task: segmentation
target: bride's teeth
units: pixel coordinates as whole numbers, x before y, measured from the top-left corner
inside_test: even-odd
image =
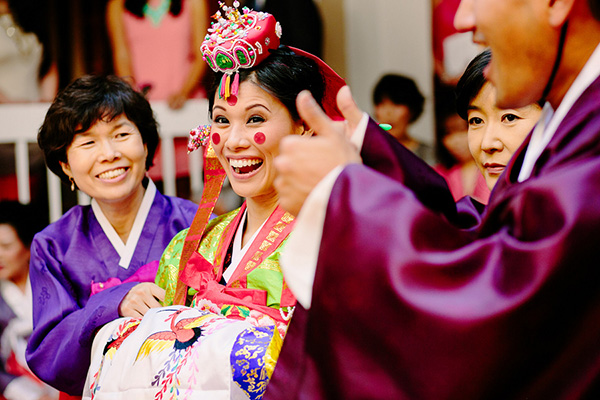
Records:
[[[121,168],[113,170],[104,172],[100,174],[99,173],[99,178],[102,179],[112,179],[124,173],[125,173],[125,168]]]
[[[261,163],[262,161],[258,159],[254,159],[250,160],[246,159],[230,159],[229,162],[230,162],[230,166],[234,168],[240,168],[242,167],[255,165]]]
[[[237,173],[240,174],[244,174],[249,173],[261,167],[263,162],[262,160],[258,159],[231,159],[229,160],[231,168]]]

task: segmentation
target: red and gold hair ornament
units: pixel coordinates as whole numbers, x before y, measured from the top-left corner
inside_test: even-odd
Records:
[[[269,49],[275,49],[279,47],[281,35],[281,26],[272,15],[264,12],[258,12],[243,6],[241,13],[238,9],[239,2],[235,1],[232,8],[219,1],[223,12],[219,11],[213,16],[216,21],[212,22],[204,41],[201,46],[201,51],[206,62],[215,72],[224,72],[218,91],[220,97],[226,99],[232,95],[237,96],[239,85],[239,77],[237,73],[241,68],[250,68],[259,63],[269,55]]]

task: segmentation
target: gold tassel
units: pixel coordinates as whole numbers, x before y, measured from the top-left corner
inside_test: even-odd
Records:
[[[225,99],[228,99],[230,96],[230,75],[227,75],[225,89]]]

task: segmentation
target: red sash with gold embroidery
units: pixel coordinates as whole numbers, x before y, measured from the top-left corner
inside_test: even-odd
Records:
[[[190,258],[180,277],[182,281],[199,292],[197,296],[208,299],[219,306],[228,305],[242,306],[259,311],[270,316],[278,322],[286,322],[278,310],[266,306],[267,295],[266,291],[245,288],[247,276],[278,248],[292,230],[294,218],[278,206],[269,217],[232,275],[227,285],[222,285],[218,283],[221,279],[223,271],[223,264],[230,244],[242,217],[245,206],[245,202],[238,214],[223,233],[218,245],[215,263],[211,264],[196,251]],[[280,305],[282,307],[290,307],[294,305],[296,300],[288,287],[284,284]]]
[[[208,145],[205,151],[204,158],[204,187],[202,197],[197,212],[185,238],[179,265],[179,277],[174,296],[173,303],[179,305],[185,305],[188,286],[182,281],[181,276],[189,260],[196,251],[214,208],[220,193],[226,174],[217,158],[211,145]]]

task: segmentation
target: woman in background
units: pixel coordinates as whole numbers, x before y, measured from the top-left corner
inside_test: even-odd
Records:
[[[536,103],[515,109],[503,109],[496,107],[496,90],[492,84],[487,81],[484,71],[491,58],[490,50],[485,50],[472,60],[457,84],[457,113],[468,123],[468,145],[476,165],[483,176],[489,189],[492,190],[513,155],[536,124],[541,114],[541,105]]]
[[[171,108],[181,108],[187,99],[200,96],[204,93],[200,84],[206,69],[200,49],[208,24],[208,8],[204,0],[110,0],[107,6],[107,25],[112,49],[115,74],[124,78],[131,79],[139,89],[145,92],[149,100],[166,100]]]
[[[386,74],[380,78],[373,90],[374,117],[380,123],[392,125],[388,132],[402,144],[430,165],[434,163],[435,159],[433,148],[427,144],[418,140],[409,132],[410,128],[421,116],[424,108],[425,98],[420,91],[415,81],[411,77],[395,74]]]
[[[54,389],[40,381],[28,368],[25,359],[25,351],[28,339],[32,331],[32,296],[29,275],[30,245],[35,234],[44,227],[43,220],[31,205],[26,205],[11,201],[1,201],[0,206],[0,397],[9,400],[49,400],[58,398],[58,392]]]
[[[433,168],[445,178],[456,202],[464,196],[469,196],[483,204],[487,204],[491,192],[477,166],[469,148],[468,135],[468,123],[456,113],[455,100],[451,100],[451,105],[440,119],[441,126],[436,129],[436,141],[435,145],[436,155],[439,163]]]
[[[47,2],[38,2],[34,0],[0,0],[0,103],[51,102],[58,90],[58,72],[55,60],[50,50]],[[15,148],[12,144],[0,143],[0,200],[19,200],[16,174]],[[31,197],[38,207],[47,207],[45,184],[46,172],[41,151],[33,144],[29,144],[29,162]]]
[[[466,68],[457,85],[456,92],[456,109],[458,113],[449,113],[443,120],[445,126],[438,130],[436,148],[440,164],[435,168],[446,180],[455,200],[469,196],[483,204],[487,204],[491,191],[514,153],[520,146],[539,118],[542,107],[537,103],[516,109],[501,109],[495,106],[496,91],[492,84],[488,82],[483,71],[489,63],[491,55],[489,50],[485,50],[474,58]]]
[[[52,101],[57,92],[58,86],[58,73],[56,63],[50,50],[49,35],[49,26],[47,22],[47,15],[42,4],[20,0],[0,0],[0,103],[11,102],[25,102]]]

